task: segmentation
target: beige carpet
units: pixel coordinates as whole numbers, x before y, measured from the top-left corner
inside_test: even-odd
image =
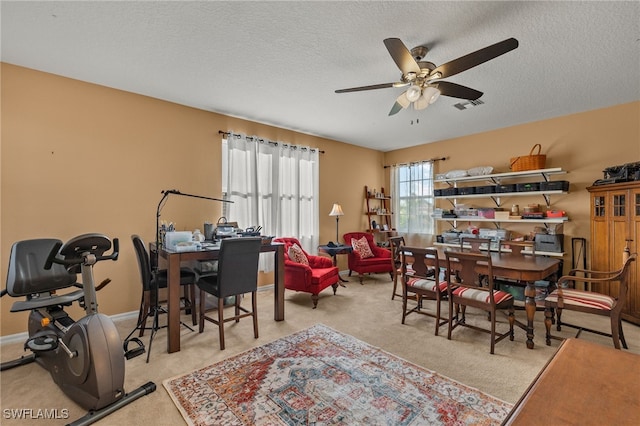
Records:
[[[388,275],[369,276],[361,286],[354,277],[333,296],[329,289],[321,294],[318,308],[313,311],[309,294],[286,291],[285,321],[273,322],[273,291],[259,292],[259,339],[253,339],[251,319],[243,319],[239,324],[231,323],[226,326],[226,350],[219,351],[217,327],[207,322],[203,335],[182,328],[181,352],[173,354],[166,354],[166,332],[161,330],[154,341],[150,363],[145,363],[145,355],[126,361],[126,390],[130,391],[151,379],[159,387],[155,392],[136,401],[101,421],[97,425],[138,425],[149,424],[172,425],[184,424],[184,420],[161,384],[163,380],[201,368],[246,350],[319,323],[351,335],[372,345],[508,402],[515,403],[557,348],[559,341],[552,341],[552,347],[545,346],[543,312],[536,313],[535,349],[526,350],[524,331],[516,327],[515,341],[504,340],[496,345],[496,353],[490,356],[488,335],[464,328],[454,330],[451,342],[446,337],[446,327],[441,328],[441,336],[434,336],[434,319],[410,314],[405,325],[400,324],[402,300],[391,301],[391,284]],[[86,414],[57,388],[47,372],[38,365],[32,364],[3,372],[0,377],[1,421],[3,425],[64,424]],[[5,417],[8,409],[31,409],[34,414],[39,409],[63,411],[68,408],[69,418],[53,420],[15,420]],[[640,327],[625,322],[623,326],[631,352],[640,353]],[[23,354],[21,342],[1,346],[1,361],[11,360]],[[580,337],[612,347],[610,339],[584,332]],[[606,331],[609,327],[607,318],[589,319],[586,323]],[[135,319],[118,322],[122,338],[134,327]],[[486,314],[480,313],[467,317],[486,326]],[[561,336],[570,337],[575,335],[575,329],[565,328]],[[565,320],[586,318],[567,311]],[[516,317],[524,321],[524,311],[518,311]],[[428,308],[434,302],[426,302]]]

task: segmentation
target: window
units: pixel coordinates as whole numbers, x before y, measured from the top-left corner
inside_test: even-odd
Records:
[[[394,166],[391,176],[393,191],[393,207],[395,227],[399,233],[434,234],[434,220],[432,216],[434,208],[433,185],[433,162],[421,162]]]
[[[234,203],[224,203],[224,216],[230,221],[236,221],[240,227],[262,226],[262,235],[283,236],[292,236],[299,239],[304,249],[310,252],[316,252],[319,241],[318,201],[319,187],[319,153],[317,149],[278,143],[240,135],[232,135],[222,143],[222,181],[224,197]]]

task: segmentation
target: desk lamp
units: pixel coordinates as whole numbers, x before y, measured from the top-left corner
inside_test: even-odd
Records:
[[[339,239],[339,234],[338,230],[339,218],[340,216],[344,215],[344,213],[340,204],[336,203],[334,203],[331,211],[328,216],[335,216],[336,218],[336,244],[340,244]]]

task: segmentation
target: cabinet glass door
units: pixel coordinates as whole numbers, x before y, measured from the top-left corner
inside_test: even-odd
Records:
[[[613,217],[619,217],[626,216],[626,194],[613,194]]]
[[[593,213],[595,217],[604,217],[605,215],[605,197],[603,196],[593,196]]]

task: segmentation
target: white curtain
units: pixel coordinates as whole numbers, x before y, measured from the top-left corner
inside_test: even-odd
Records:
[[[227,140],[227,174],[226,185],[227,199],[234,202],[227,205],[227,220],[238,222],[239,227],[262,226],[262,235],[298,238],[306,251],[313,253],[317,251],[319,227],[318,216],[319,170],[319,153],[317,149],[269,141],[243,135],[231,134]],[[273,264],[263,253],[260,268],[267,271],[272,269]]]

